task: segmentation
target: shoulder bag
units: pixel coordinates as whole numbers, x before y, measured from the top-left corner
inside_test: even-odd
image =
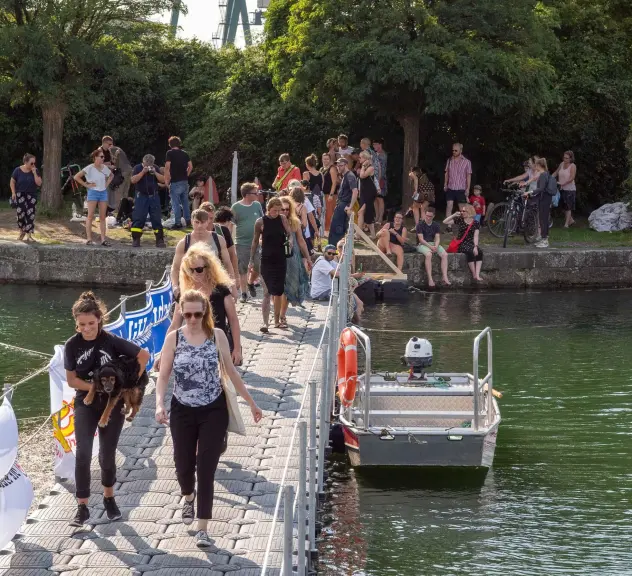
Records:
[[[244,436],[246,435],[246,428],[240,412],[236,392],[234,386],[228,376],[220,350],[217,349],[219,364],[220,380],[225,396],[229,419],[227,431]]]
[[[473,220],[465,231],[460,239],[453,238],[448,247],[447,250],[448,253],[457,253],[460,245],[468,234],[471,228],[476,220]]]

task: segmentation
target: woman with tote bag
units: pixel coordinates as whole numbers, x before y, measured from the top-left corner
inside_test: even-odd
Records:
[[[170,424],[173,443],[176,473],[183,497],[182,520],[185,525],[192,524],[195,514],[195,501],[197,496],[198,518],[196,544],[201,549],[212,545],[206,530],[212,516],[214,478],[227,431],[245,435],[245,427],[239,412],[235,391],[249,404],[254,422],[259,423],[263,413],[249,394],[244,383],[233,364],[226,335],[222,330],[214,327],[211,305],[206,295],[196,290],[188,290],[179,298],[185,325],[168,334],[162,350],[160,372],[156,388],[156,419],[159,424]],[[164,403],[168,384],[172,371],[174,375],[174,387],[169,420]],[[195,490],[196,471],[198,483]]]

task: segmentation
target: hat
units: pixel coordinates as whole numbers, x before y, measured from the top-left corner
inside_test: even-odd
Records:
[[[343,164],[347,165],[348,164],[348,160],[344,157],[341,157],[336,160],[336,164]]]
[[[329,244],[325,246],[324,251],[325,252],[329,251],[327,250],[333,250],[331,251],[337,252],[337,248],[335,245]]]

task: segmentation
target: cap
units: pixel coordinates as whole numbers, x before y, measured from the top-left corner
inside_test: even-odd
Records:
[[[332,251],[337,252],[337,248],[335,245],[329,244],[325,246],[324,251],[325,252],[329,250],[334,250]]]
[[[347,165],[348,164],[348,160],[344,157],[342,157],[336,160],[337,165],[338,164],[343,164]]]

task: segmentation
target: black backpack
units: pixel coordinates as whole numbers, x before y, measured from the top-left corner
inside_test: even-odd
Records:
[[[216,232],[212,232],[212,237],[214,241],[217,251],[217,255],[221,262],[221,245],[218,236]],[[184,251],[187,252],[191,245],[191,235],[189,232],[185,237],[185,247]]]
[[[552,196],[555,196],[558,192],[558,185],[556,180],[552,175],[548,174],[547,173],[548,178],[545,189],[548,194]]]

